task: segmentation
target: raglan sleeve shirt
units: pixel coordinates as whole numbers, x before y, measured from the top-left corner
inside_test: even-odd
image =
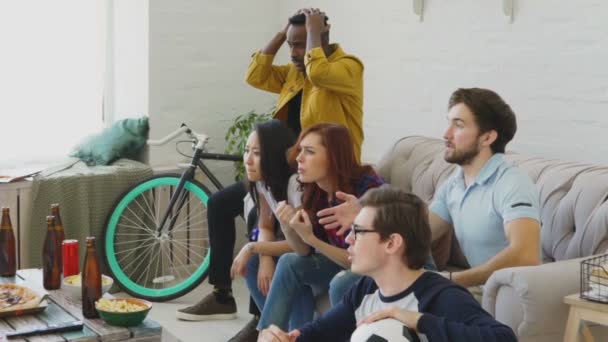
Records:
[[[426,308],[424,313],[420,318],[417,325],[417,329],[420,334],[425,334],[429,341],[462,342],[516,342],[517,338],[511,328],[498,322],[477,303],[473,297],[462,288],[452,286],[441,291]]]
[[[355,310],[361,303],[365,294],[373,293],[377,287],[371,278],[364,277],[355,284],[351,288],[345,295],[342,301],[333,307],[319,318],[307,324],[300,329],[301,334],[297,341],[302,342],[334,341],[338,342],[350,340],[350,337],[356,328],[356,323]]]

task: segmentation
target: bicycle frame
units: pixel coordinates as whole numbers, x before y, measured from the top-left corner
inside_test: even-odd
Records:
[[[194,154],[187,168],[182,173],[177,187],[170,199],[169,204],[157,229],[159,238],[162,234],[163,229],[172,212],[177,202],[177,213],[182,208],[186,200],[181,194],[187,181],[194,179],[196,167],[199,167],[217,189],[221,190],[224,188],[220,181],[215,177],[211,171],[203,162],[203,160],[238,161],[242,161],[242,156],[204,152],[204,147],[208,139],[206,135],[197,134],[191,131],[183,122],[179,129],[160,140],[149,140],[150,145],[158,145],[165,144],[178,135],[182,133],[186,133],[192,137],[195,143]],[[169,234],[172,230],[178,215],[172,217],[167,229]]]

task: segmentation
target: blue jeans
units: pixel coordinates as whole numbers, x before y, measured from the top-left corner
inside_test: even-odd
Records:
[[[358,274],[354,273],[349,270],[344,270],[335,275],[332,279],[329,286],[329,295],[330,303],[331,307],[332,307],[339,303],[348,291],[362,276]]]
[[[362,276],[354,273],[349,270],[346,270],[337,274],[336,274],[330,283],[329,288],[329,292],[330,302],[332,307],[339,303],[348,291]],[[424,269],[432,271],[437,271],[437,268],[431,255],[429,255],[423,267]]]
[[[321,254],[313,254],[309,256],[300,256],[294,253],[286,253],[279,258],[268,296],[266,300],[258,326],[258,331],[267,328],[273,323],[283,330],[288,330],[288,325],[291,314],[295,310],[299,310],[301,319],[307,322],[312,320],[314,312],[315,302],[312,289],[326,291],[331,280],[342,268],[328,258]],[[292,327],[299,328],[302,324]]]
[[[314,307],[315,303],[311,293],[311,296],[306,295],[296,298],[293,309],[291,312],[289,323],[289,330],[297,329],[313,319],[310,312],[314,312]],[[251,296],[261,313],[265,305],[266,297],[260,291],[257,284],[257,278],[259,267],[259,257],[256,253],[249,261],[247,265],[247,271],[245,279]],[[274,258],[276,263],[281,258]]]

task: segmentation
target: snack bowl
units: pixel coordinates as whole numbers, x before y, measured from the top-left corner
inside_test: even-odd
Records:
[[[99,314],[100,318],[104,320],[107,324],[111,325],[127,327],[134,326],[141,324],[153,306],[150,302],[141,299],[131,298],[116,298],[110,299],[106,298],[102,298],[94,304]]]
[[[69,276],[64,278],[62,282],[62,289],[65,289],[68,294],[74,298],[80,299],[82,294],[80,274]],[[113,280],[110,276],[102,275],[102,295],[110,290],[113,284]]]

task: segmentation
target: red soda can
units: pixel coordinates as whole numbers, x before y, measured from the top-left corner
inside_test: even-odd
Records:
[[[79,274],[79,242],[76,240],[64,240],[62,243],[63,272],[63,277],[67,277],[71,275]]]

